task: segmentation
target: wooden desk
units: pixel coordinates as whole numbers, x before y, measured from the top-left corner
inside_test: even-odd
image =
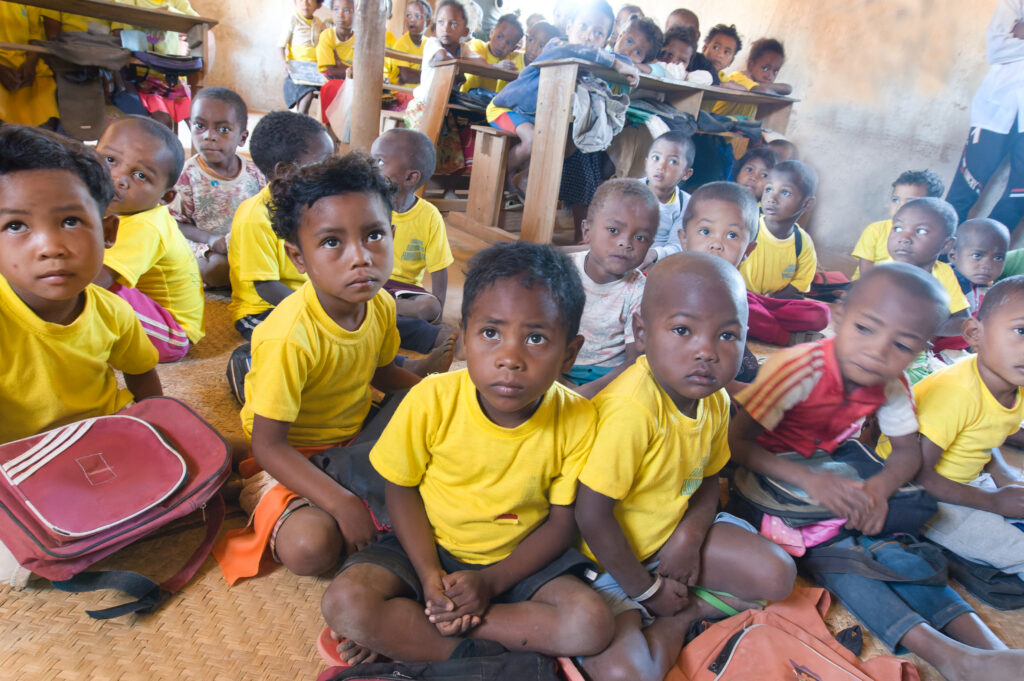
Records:
[[[615,71],[581,59],[565,59],[536,63],[540,71],[533,144],[522,224],[521,239],[538,243],[551,243],[577,75],[582,68],[613,84],[626,84],[625,78]],[[780,132],[785,132],[794,98],[746,92],[685,82],[668,81],[641,75],[637,89],[659,93],[670,104],[679,110],[697,116],[704,100],[750,103],[757,106],[757,118],[765,125]]]
[[[428,93],[425,110],[417,129],[424,133],[436,144],[448,107],[449,98],[456,79],[461,74],[470,74],[508,81],[515,80],[518,74],[486,63],[481,59],[459,59],[441,61],[435,65],[433,76]]]

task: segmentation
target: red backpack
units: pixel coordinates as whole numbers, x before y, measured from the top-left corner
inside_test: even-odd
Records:
[[[208,555],[224,517],[224,503],[217,493],[230,472],[230,447],[213,428],[187,406],[173,398],[154,397],[135,404],[114,415],[84,420],[0,446],[0,539],[23,568],[51,580],[58,589],[75,592],[112,588],[131,594],[137,601],[90,614],[98,619],[151,610],[188,582]],[[202,545],[175,576],[159,585],[135,573],[117,571],[82,573],[87,567],[164,525],[202,507],[206,511],[207,533]]]

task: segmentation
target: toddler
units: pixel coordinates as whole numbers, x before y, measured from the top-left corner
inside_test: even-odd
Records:
[[[112,122],[103,133],[95,149],[105,161],[114,181],[115,195],[107,209],[107,215],[119,218],[118,238],[104,255],[104,265],[95,281],[128,301],[136,311],[149,338],[158,349],[161,362],[175,361],[182,358],[204,335],[204,296],[201,276],[194,253],[166,206],[175,198],[174,185],[184,166],[184,151],[177,137],[165,126],[150,118],[129,116]]]
[[[958,282],[969,304],[968,310],[971,315],[976,315],[990,286],[999,279],[1002,273],[1010,239],[1010,232],[1002,223],[988,218],[974,218],[966,221],[957,228],[955,245],[949,253],[949,261],[953,268]]]
[[[536,23],[527,30],[523,55],[523,61],[524,67],[535,61],[544,48],[551,40],[560,36],[557,28],[553,25],[545,21],[541,21]]]
[[[103,265],[104,248],[112,245],[117,234],[117,219],[103,219],[108,204],[114,197],[115,187],[98,155],[77,142],[36,128],[5,124],[0,130],[0,294],[0,335],[7,360],[0,374],[0,444],[12,441],[79,420],[114,413],[132,401],[162,394],[156,368],[158,356],[130,306],[113,293],[92,284]],[[123,373],[125,388],[119,388],[115,370]]]
[[[866,272],[876,263],[890,260],[888,249],[888,238],[892,229],[892,216],[908,201],[915,198],[931,197],[940,198],[944,191],[944,185],[937,174],[929,170],[914,171],[910,170],[900,174],[892,185],[889,202],[890,219],[871,223],[865,228],[852,253],[853,257],[859,260],[857,271],[854,275],[854,279]]]
[[[660,54],[663,44],[663,32],[652,19],[644,17],[629,21],[622,29],[614,45],[615,54],[627,57],[643,73],[652,73],[652,68],[650,64]]]
[[[695,153],[694,144],[690,136],[671,130],[655,139],[649,148],[645,164],[645,182],[652,190],[659,203],[659,220],[658,229],[651,247],[640,268],[645,269],[658,260],[683,250],[678,237],[682,226],[682,218],[691,195],[679,189],[679,185],[690,177]]]
[[[733,168],[736,182],[749,190],[756,200],[760,202],[770,170],[774,167],[777,161],[776,156],[772,150],[766,146],[759,146],[751,149],[743,155]]]
[[[235,211],[242,202],[258,193],[267,183],[254,161],[235,152],[248,138],[246,104],[238,94],[226,88],[214,86],[201,89],[192,101],[191,120],[192,147],[199,152],[187,161],[175,186],[176,195],[170,211],[196,256],[204,283],[211,287],[229,286],[228,259],[228,242]]]
[[[488,43],[478,39],[470,40],[466,45],[467,49],[477,55],[487,63],[506,70],[518,73],[524,66],[524,54],[516,50],[524,35],[523,28],[515,14],[506,14],[499,17],[490,32]],[[461,92],[468,92],[473,89],[480,88],[496,93],[507,85],[507,81],[468,74],[461,88]]]
[[[585,340],[577,359],[567,377],[585,397],[591,398],[634,362],[639,353],[636,348],[633,330],[634,317],[639,310],[646,279],[638,269],[651,247],[659,228],[658,203],[651,191],[639,180],[622,178],[607,181],[599,187],[588,209],[587,217],[583,224],[583,237],[590,250],[572,253],[571,257],[579,272],[587,296],[580,327]]]
[[[294,0],[295,10],[286,24],[284,32],[279,42],[285,64],[284,98],[287,109],[297,108],[299,113],[307,114],[318,87],[310,84],[308,80],[316,70],[318,38],[327,26],[314,13],[322,4],[322,0]]]

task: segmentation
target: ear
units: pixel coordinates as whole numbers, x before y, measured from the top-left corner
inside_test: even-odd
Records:
[[[107,249],[113,247],[115,243],[119,225],[119,217],[115,215],[107,215],[102,220],[102,225],[104,244]]]
[[[396,230],[395,224],[394,226],[393,222],[390,226],[392,239],[394,239]]]
[[[306,270],[303,257],[301,251],[298,246],[288,241],[284,241],[284,247],[287,254],[300,273],[306,273]]]
[[[632,319],[635,350],[640,354],[644,354],[646,349],[645,340],[646,331],[641,314],[639,312],[635,312]]]
[[[758,243],[755,241],[751,241],[746,248],[740,260],[740,263],[747,259],[756,248]]]
[[[974,317],[967,317],[963,323],[961,333],[962,337],[972,346],[976,346],[983,338],[984,329],[983,324]]]
[[[956,250],[950,247],[948,254],[948,258],[949,262],[953,264],[957,264],[957,259]]]
[[[940,254],[945,253],[951,253],[956,242],[956,237],[954,236],[948,238],[943,244],[939,252]]]
[[[577,334],[574,338],[569,341],[567,345],[561,368],[561,373],[566,374],[572,369],[578,354],[581,349],[584,342],[584,336]]]
[[[805,198],[801,205],[800,213],[802,214],[808,211],[815,205],[816,201],[816,196],[811,196],[806,198]]]
[[[239,146],[243,146],[246,142],[249,136],[249,132],[247,129],[242,131],[240,138]]]
[[[684,182],[689,179],[692,175],[694,171],[692,167],[689,167],[683,174],[680,182]]]
[[[681,245],[682,245],[683,251],[688,251],[689,249],[687,244],[685,228],[681,228],[677,230],[677,236]]]
[[[419,187],[422,182],[422,174],[420,170],[412,169],[407,172],[405,183],[407,186],[414,187]]]
[[[177,190],[173,188],[166,191],[160,198],[160,203],[163,205],[169,205],[174,199],[177,195]]]
[[[590,244],[590,227],[589,223],[587,219],[583,219],[581,222],[581,228],[582,242],[585,244]]]

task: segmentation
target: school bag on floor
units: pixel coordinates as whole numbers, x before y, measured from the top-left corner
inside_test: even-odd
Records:
[[[224,506],[218,492],[230,472],[230,449],[219,433],[184,404],[170,397],[153,397],[130,406],[114,415],[87,419],[0,446],[0,539],[21,566],[52,581],[58,589],[75,592],[117,588],[138,600],[89,615],[102,620],[132,612],[149,612],[188,582],[209,553],[224,516]],[[174,520],[185,516],[203,507],[207,524],[205,541],[176,575],[159,585],[138,574],[124,571],[83,572],[87,567]]]
[[[969,560],[944,548],[939,547],[947,562],[949,577],[963,585],[972,595],[992,607],[1001,610],[1012,610],[1024,608],[1024,581],[1019,576],[1003,572],[993,567]]]
[[[670,669],[664,681],[750,681],[792,681],[798,679],[821,681],[921,681],[916,668],[908,661],[893,656],[880,656],[863,661],[832,637],[823,620],[830,603],[830,596],[824,589],[797,587],[787,600],[772,604],[763,610],[749,610],[713,624],[684,647],[674,667]]]

